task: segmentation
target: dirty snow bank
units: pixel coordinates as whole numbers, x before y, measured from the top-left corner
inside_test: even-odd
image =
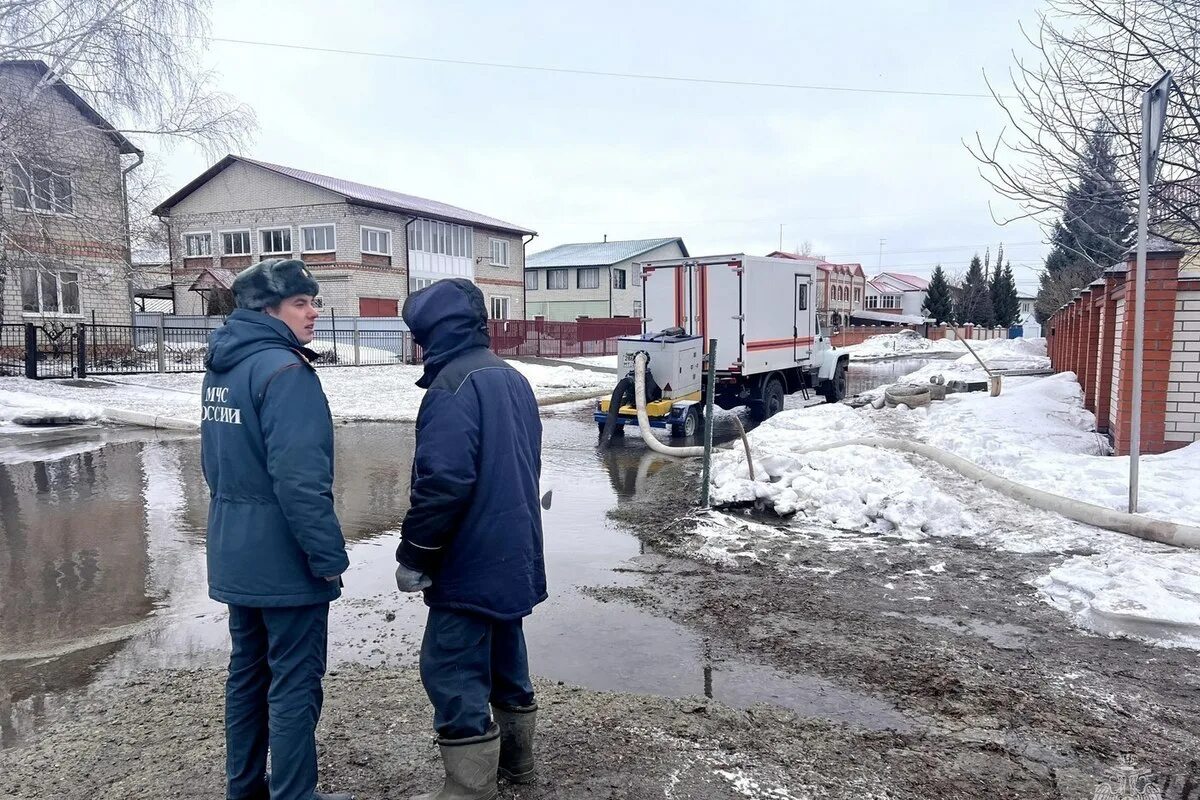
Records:
[[[849,352],[851,360],[865,361],[909,357],[934,356],[942,354],[958,355],[966,352],[965,347],[959,342],[947,339],[933,340],[925,338],[915,331],[907,329],[897,333],[877,335],[869,338],[859,344],[837,349],[841,352]]]
[[[90,380],[90,387],[72,386],[57,381],[32,381],[22,378],[0,378],[0,423],[20,413],[11,409],[39,409],[45,411],[68,409],[88,414],[90,419],[100,419],[104,407],[185,419],[198,419],[203,373],[169,373],[103,377]],[[423,372],[422,367],[411,365],[391,365],[376,367],[320,368],[318,372],[335,419],[341,422],[364,421],[415,421],[424,392],[414,384]],[[611,388],[612,376],[606,373],[509,362],[526,376],[539,399],[594,390],[600,392]]]
[[[731,449],[714,457],[713,498],[718,506],[757,502],[783,515],[795,515],[788,536],[813,538],[811,531],[797,529],[804,523],[873,535],[876,546],[892,541],[918,542],[931,536],[970,535],[991,546],[1015,552],[1077,552],[1034,583],[1048,601],[1076,618],[1078,624],[1105,635],[1123,635],[1170,646],[1200,647],[1200,552],[1180,550],[1086,527],[1003,500],[987,525],[978,514],[990,501],[977,489],[956,492],[929,476],[946,474],[921,459],[857,446],[806,454],[799,451],[823,444],[867,436],[910,438],[945,449],[1019,483],[1122,511],[1127,501],[1128,459],[1107,456],[1107,441],[1095,432],[1093,415],[1082,408],[1082,393],[1072,374],[1008,379],[999,398],[980,393],[953,395],[924,409],[853,410],[843,405],[785,411],[750,434],[759,480],[750,482],[743,454]],[[1190,524],[1200,518],[1200,493],[1195,491],[1195,475],[1200,473],[1199,443],[1174,452],[1141,458],[1141,513]],[[771,528],[759,532],[728,522],[706,522],[698,526],[700,558],[731,565],[765,557],[788,559]],[[852,539],[823,543],[828,547],[862,546]],[[1007,352],[1013,359],[1035,357],[1019,347]]]
[[[54,398],[43,398],[23,392],[12,391],[0,388],[0,425],[11,423],[14,418],[26,416],[69,417],[85,421],[97,420],[100,416],[101,409],[93,404]]]

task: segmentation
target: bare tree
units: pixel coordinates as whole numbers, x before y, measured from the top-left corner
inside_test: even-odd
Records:
[[[1173,70],[1175,83],[1160,158],[1160,179],[1152,189],[1153,227],[1158,234],[1186,246],[1200,245],[1200,96],[1196,79],[1200,77],[1200,0],[1047,0],[1036,29],[1021,31],[1040,56],[1034,64],[1019,59],[1009,73],[1013,93],[988,82],[1009,123],[1005,130],[989,142],[979,133],[968,147],[981,166],[981,174],[1004,197],[1016,202],[1023,211],[999,223],[1033,217],[1049,230],[1058,219],[1083,224],[1066,202],[1073,188],[1095,176],[1080,174],[1098,133],[1108,138],[1116,164],[1114,186],[1128,208],[1137,207],[1141,95],[1165,70]],[[1128,231],[1094,231],[1095,236],[1128,237]],[[1113,248],[1123,249],[1129,241],[1110,241]]]
[[[208,30],[208,0],[0,0],[0,107],[0,183],[6,196],[0,203],[0,322],[11,269],[24,297],[58,294],[55,302],[64,303],[64,293],[77,295],[79,285],[129,284],[130,250],[147,246],[141,239],[158,233],[149,222],[149,210],[163,194],[163,184],[153,166],[141,167],[142,154],[128,142],[153,139],[168,147],[181,142],[200,147],[209,155],[240,149],[256,129],[252,111],[214,88],[214,76],[202,66],[199,56]],[[62,112],[63,97],[73,93],[104,120]]]

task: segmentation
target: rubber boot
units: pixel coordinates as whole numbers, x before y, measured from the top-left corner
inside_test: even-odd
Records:
[[[497,775],[500,752],[500,729],[494,722],[488,732],[482,736],[451,740],[443,739],[438,740],[446,776],[443,787],[436,792],[419,795],[411,800],[494,800],[498,796]]]
[[[534,752],[534,737],[536,722],[537,704],[527,706],[508,707],[492,706],[494,718],[500,729],[500,746],[499,775],[513,784],[527,784],[536,781],[537,773]]]

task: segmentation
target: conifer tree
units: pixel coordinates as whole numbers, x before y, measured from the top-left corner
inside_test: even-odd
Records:
[[[937,324],[953,323],[953,301],[949,284],[942,268],[939,263],[935,268],[930,281],[926,298],[922,308],[923,313]]]

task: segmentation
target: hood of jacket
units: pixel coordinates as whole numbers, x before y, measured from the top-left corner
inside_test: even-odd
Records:
[[[472,349],[490,346],[486,308],[482,292],[466,278],[439,281],[409,296],[404,305],[402,315],[416,342],[424,351],[424,375],[416,382],[419,387],[428,388],[442,368],[460,355]]]
[[[228,372],[247,358],[265,350],[276,349],[287,349],[301,354],[311,362],[317,354],[301,345],[287,325],[281,321],[262,312],[237,309],[229,317],[224,325],[210,334],[205,364],[208,369],[218,373]]]

